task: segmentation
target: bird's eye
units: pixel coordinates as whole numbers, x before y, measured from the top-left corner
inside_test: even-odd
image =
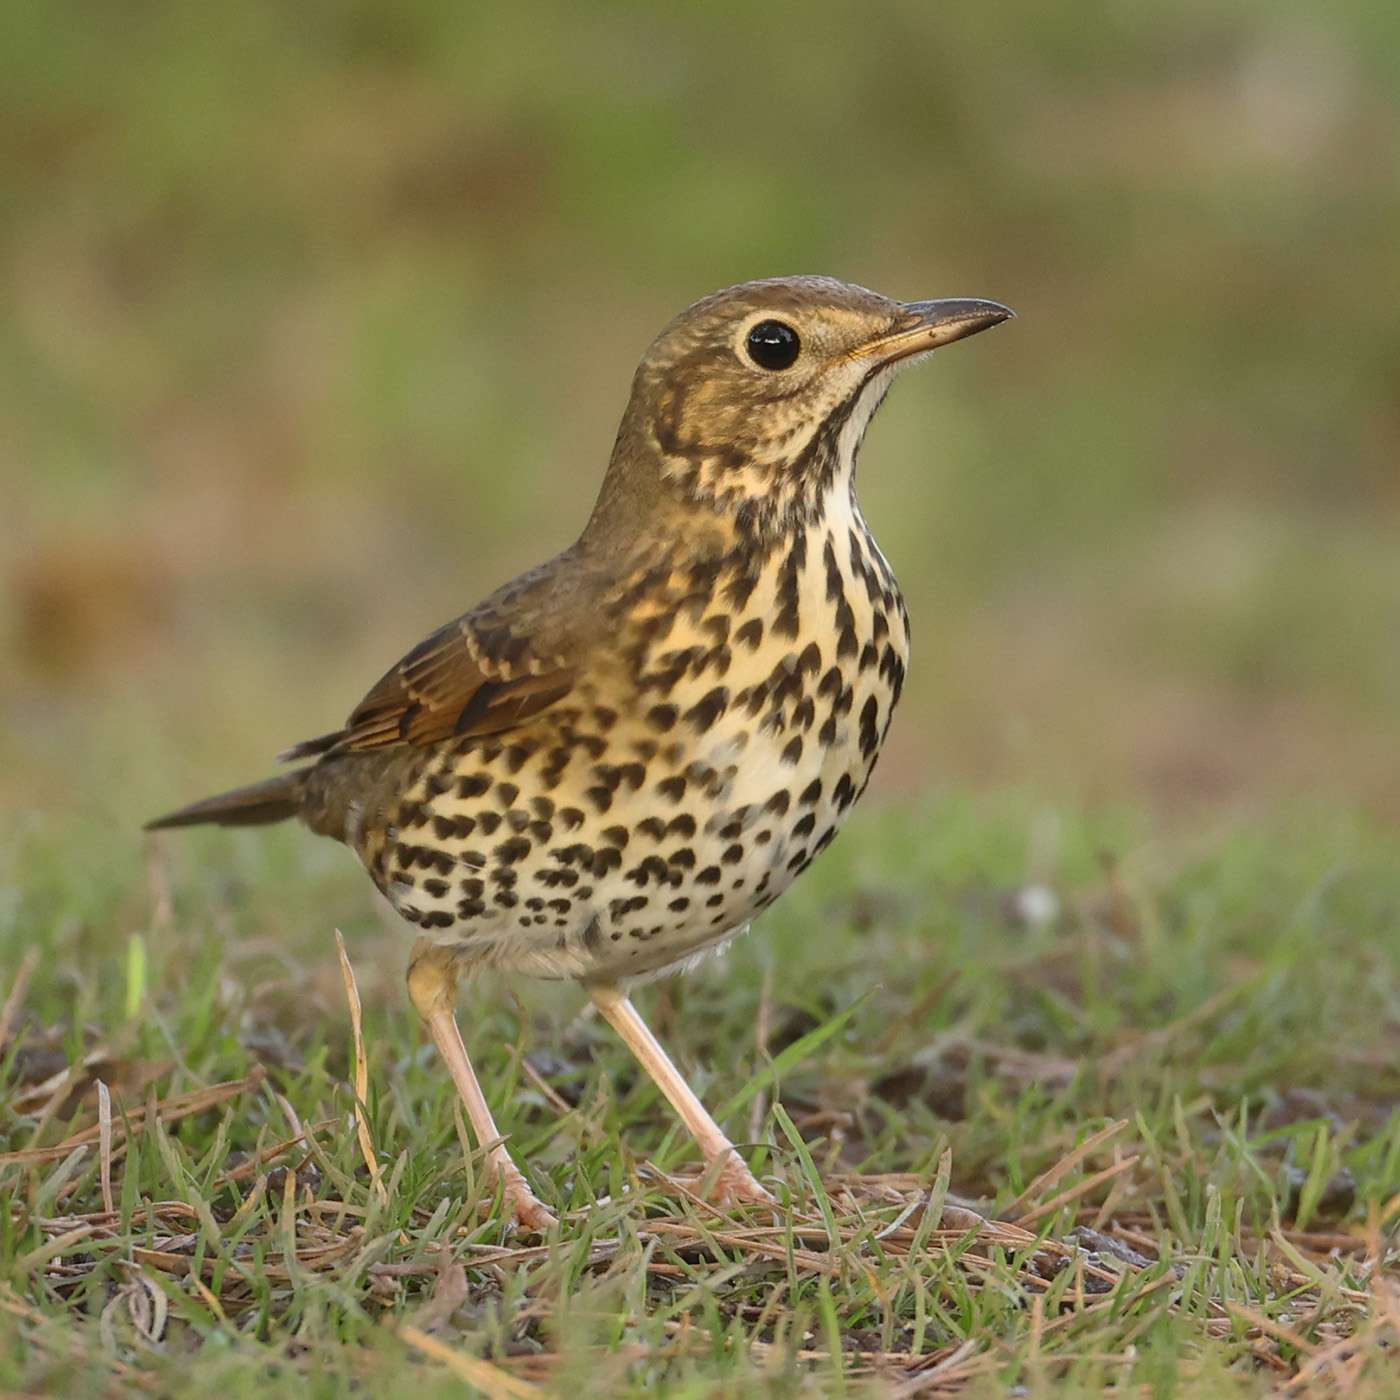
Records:
[[[747,352],[752,361],[763,369],[777,371],[787,369],[796,361],[801,349],[801,341],[795,329],[782,321],[765,320],[756,324],[749,332],[746,339]]]

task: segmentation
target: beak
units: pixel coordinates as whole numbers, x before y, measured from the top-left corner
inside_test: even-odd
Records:
[[[1011,309],[993,301],[973,299],[948,299],[906,303],[895,330],[868,343],[854,352],[855,357],[876,359],[884,363],[891,363],[915,355],[919,355],[990,328],[1016,316]]]

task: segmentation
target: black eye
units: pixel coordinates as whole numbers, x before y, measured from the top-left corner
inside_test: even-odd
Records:
[[[761,368],[774,371],[786,369],[794,363],[801,351],[801,342],[796,330],[786,323],[775,320],[764,320],[753,327],[748,333],[746,345],[749,356]]]

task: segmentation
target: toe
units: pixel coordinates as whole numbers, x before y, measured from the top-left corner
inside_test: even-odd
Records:
[[[767,1205],[776,1205],[776,1201],[772,1194],[759,1183],[747,1166],[736,1154],[731,1154],[716,1177],[708,1198],[719,1204],[749,1203]]]

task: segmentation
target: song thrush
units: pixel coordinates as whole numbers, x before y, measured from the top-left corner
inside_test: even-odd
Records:
[[[936,348],[993,326],[1014,314],[994,301],[950,300],[904,303],[825,277],[796,277],[744,283],[696,301],[659,335],[640,363],[597,503],[578,541],[549,562],[523,574],[413,649],[371,689],[342,729],[292,747],[282,758],[309,765],[161,817],[151,827],[272,822],[293,816],[350,846],[402,917],[420,931],[407,973],[410,995],[449,1068],[475,1131],[520,1222],[540,1228],[552,1219],[506,1151],[459,1035],[453,1005],[459,974],[485,966],[581,982],[695,1136],[721,1197],[771,1200],[628,1001],[629,986],[686,967],[735,938],[830,843],[868,782],[904,679],[910,641],[904,601],[854,499],[853,468],[863,434],[897,372]]]

